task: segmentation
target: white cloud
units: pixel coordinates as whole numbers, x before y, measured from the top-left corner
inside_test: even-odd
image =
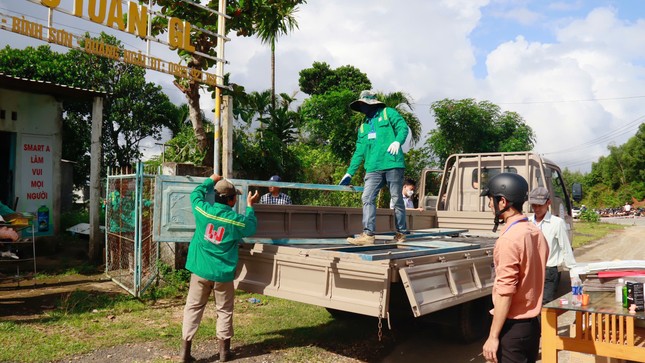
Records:
[[[636,63],[644,56],[633,48],[643,47],[643,23],[628,24],[616,18],[616,13],[610,9],[600,8],[590,12],[586,18],[574,21],[557,31],[557,42],[552,44],[535,42],[529,43],[522,36],[498,46],[487,58],[488,76],[486,80],[496,101],[500,103],[511,102],[552,101],[548,103],[530,103],[505,107],[520,113],[537,133],[536,151],[549,153],[564,150],[569,146],[582,144],[596,139],[626,125],[645,113],[641,99],[582,101],[587,100],[626,97],[643,94],[641,85],[645,74],[645,69]],[[549,154],[550,157],[566,165],[589,170],[591,160],[606,153],[607,140],[601,139],[578,150]],[[613,141],[620,144],[633,135],[638,124],[634,124],[631,133],[621,135]],[[584,159],[590,162],[580,165]]]
[[[534,24],[543,19],[542,15],[536,12],[532,11],[527,8],[521,7],[516,7],[505,11],[495,12],[494,15],[500,18],[507,19],[515,21],[520,24],[526,25],[530,25]]]
[[[332,67],[352,65],[366,73],[377,90],[386,92],[405,91],[417,102],[416,110],[427,132],[434,126],[428,104],[443,98],[490,100],[506,110],[517,111],[537,133],[536,151],[545,153],[563,150],[566,146],[579,145],[598,138],[645,115],[643,99],[629,97],[645,94],[642,89],[645,71],[645,16],[630,13],[630,22],[619,17],[623,4],[617,1],[610,7],[593,8],[586,1],[542,3],[531,0],[448,0],[436,1],[410,0],[400,4],[390,0],[326,0],[307,2],[296,15],[300,26],[293,33],[278,39],[276,57],[277,92],[291,93],[298,89],[298,72],[316,61],[328,62]],[[239,38],[232,35],[232,41],[226,45],[226,58],[231,62],[224,70],[230,72],[232,81],[245,86],[248,91],[270,89],[270,50],[254,38]],[[573,167],[589,170],[591,159],[606,153],[606,138],[581,151],[549,154],[556,162],[571,164],[585,158],[590,162]],[[172,77],[150,71],[149,79],[159,82],[174,102],[185,102],[183,96],[172,84]],[[486,29],[485,39],[473,38],[473,33],[483,21],[482,16],[492,16],[503,34]],[[485,55],[486,79],[477,79],[474,73],[478,57],[484,49],[493,49]],[[3,31],[0,43],[20,47],[22,37]],[[202,108],[210,112],[214,101],[205,95],[202,99]],[[15,2],[0,0],[0,8],[16,7]],[[619,145],[634,133],[611,139]],[[545,9],[543,13],[534,12],[535,7]],[[475,41],[489,42],[485,47]],[[300,93],[297,98],[301,100],[306,96]],[[166,50],[169,58],[175,54]]]

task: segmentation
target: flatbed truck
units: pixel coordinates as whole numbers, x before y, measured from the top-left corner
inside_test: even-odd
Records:
[[[571,203],[558,166],[532,152],[511,153],[457,154],[448,159],[443,170],[425,169],[420,177],[418,202],[422,210],[406,210],[410,233],[405,243],[391,244],[394,227],[393,211],[389,209],[377,209],[377,229],[376,244],[367,246],[354,246],[347,243],[346,237],[362,232],[362,208],[292,205],[254,205],[259,227],[256,234],[240,244],[238,269],[235,281],[236,289],[325,307],[333,315],[359,314],[376,317],[390,322],[400,314],[418,317],[428,315],[465,341],[477,339],[486,332],[493,284],[493,251],[496,234],[492,233],[493,217],[486,198],[479,196],[488,179],[500,172],[515,172],[527,179],[530,188],[545,186],[551,193],[551,212],[562,217],[571,225]],[[157,179],[155,188],[154,239],[159,242],[189,242],[194,230],[189,194],[204,178],[161,175]],[[359,192],[361,188],[342,186],[230,179],[244,193],[257,187],[278,186],[286,190],[291,188]],[[239,198],[238,209],[244,210],[246,200]],[[438,190],[430,191],[438,183]],[[525,203],[524,212],[530,207]]]

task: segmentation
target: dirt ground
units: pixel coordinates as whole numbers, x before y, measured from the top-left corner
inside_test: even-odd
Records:
[[[114,294],[126,294],[123,289],[111,281],[102,273],[87,275],[75,275],[65,276],[54,279],[32,279],[0,281],[0,320],[19,320],[23,321],[36,318],[48,310],[53,309],[57,301],[66,294],[79,289]],[[645,233],[645,225],[635,225],[576,250],[576,259],[580,262],[589,262],[619,259],[636,259],[645,260],[645,245],[641,242]],[[68,357],[60,362],[134,362],[169,361],[176,360],[177,351],[170,350],[155,342],[120,345],[95,351],[79,356]],[[263,363],[284,362],[281,351],[273,352],[258,351],[256,347],[237,346],[233,343],[233,350],[236,354],[236,361],[241,362]],[[203,342],[193,347],[193,355],[201,362],[217,362],[216,341]],[[394,349],[389,357],[383,357],[383,362],[399,362],[392,356],[404,354],[396,349],[409,350],[406,354],[408,359],[415,356],[414,350],[421,354],[425,348],[400,342]],[[361,362],[359,360],[338,355],[335,362]],[[446,352],[446,356],[458,356],[459,352]],[[464,347],[455,349],[463,351]],[[180,310],[181,306],[173,307]]]

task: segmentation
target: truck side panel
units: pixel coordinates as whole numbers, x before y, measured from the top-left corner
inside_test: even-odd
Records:
[[[247,291],[359,314],[377,317],[385,317],[388,309],[391,270],[387,262],[377,262],[367,263],[338,258],[309,256],[307,250],[293,247],[255,244],[241,246],[238,273],[235,280],[236,288]]]

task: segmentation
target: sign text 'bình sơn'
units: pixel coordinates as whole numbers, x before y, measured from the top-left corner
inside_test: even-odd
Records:
[[[14,16],[3,17],[0,13],[0,28],[40,40],[70,48],[81,50],[91,54],[116,60],[179,77],[188,79],[214,86],[218,86],[216,75],[141,53],[143,52],[129,50],[105,43],[99,40],[77,35],[65,29],[50,27],[27,19]],[[88,0],[87,7],[84,0],[73,0],[73,7],[71,15],[87,19],[95,23],[123,31],[143,39],[149,38],[147,24],[149,20],[149,11],[146,6],[131,2],[124,5],[122,0]],[[194,45],[190,41],[191,23],[171,16],[168,20],[168,45],[172,48],[177,48],[192,52],[196,51]],[[41,4],[53,10],[57,10],[62,0],[40,0]],[[128,16],[124,22],[124,14]],[[4,25],[10,23],[10,28]]]

